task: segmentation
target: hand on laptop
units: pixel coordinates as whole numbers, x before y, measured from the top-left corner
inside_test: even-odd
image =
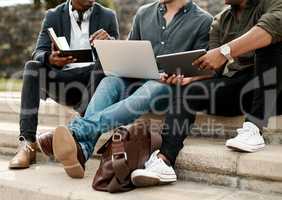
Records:
[[[68,64],[76,62],[76,58],[75,60],[72,56],[66,57],[64,57],[60,56],[60,51],[57,51],[55,48],[55,46],[52,42],[52,51],[48,59],[49,63],[49,64],[57,66],[62,68],[63,67]]]
[[[89,40],[91,45],[94,46],[94,41],[97,40],[111,40],[114,38],[110,36],[104,29],[101,29],[95,32],[95,33],[91,35]]]
[[[174,74],[171,76],[166,75],[168,74],[163,73],[162,72],[160,81],[163,83],[165,83],[171,85],[177,85],[186,86],[190,84],[194,81],[197,81],[207,79],[209,79],[213,76],[201,76],[189,77],[185,77],[182,75],[178,75]]]

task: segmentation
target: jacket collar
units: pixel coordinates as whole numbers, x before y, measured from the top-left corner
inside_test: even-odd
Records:
[[[247,0],[246,5],[247,6],[243,9],[247,9],[255,7],[260,3],[260,0]],[[238,7],[236,6],[231,6],[231,14],[234,16],[236,16],[236,14]]]
[[[193,2],[194,1],[190,0],[179,10],[179,12],[183,12],[185,13],[189,12],[193,5]],[[165,3],[159,3],[159,7],[158,5],[159,10],[163,16],[166,12],[167,10]]]
[[[71,25],[69,11],[69,6],[70,0],[69,0],[64,3],[62,17],[62,25],[65,36],[68,42],[70,42]],[[93,10],[90,17],[89,30],[89,34],[91,34],[95,32],[95,30],[98,30],[100,21],[98,17],[99,14],[100,16],[101,9],[100,5],[97,3],[96,2],[93,6]]]

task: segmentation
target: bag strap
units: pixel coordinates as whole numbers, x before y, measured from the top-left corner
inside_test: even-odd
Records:
[[[148,127],[151,139],[151,151],[159,149],[162,143],[162,137],[161,135],[162,129],[161,125],[160,127],[154,127],[154,129],[150,126],[152,124],[149,124],[149,126]]]
[[[124,139],[123,136],[125,131],[128,132],[128,131],[126,128],[120,127],[115,132],[112,137],[112,165],[116,176],[120,182],[124,182],[130,173],[130,168],[128,167],[127,158],[127,154],[125,151],[124,143]]]

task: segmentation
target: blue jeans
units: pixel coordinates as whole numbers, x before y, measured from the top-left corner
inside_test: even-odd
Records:
[[[160,106],[156,105],[168,101],[166,101],[170,93],[169,86],[156,81],[149,80],[149,81],[134,82],[131,80],[114,77],[107,77],[102,80],[97,89],[88,106],[84,117],[75,117],[70,123],[68,127],[73,133],[78,143],[80,144],[86,159],[89,159],[93,153],[96,144],[101,134],[106,132],[114,128],[131,123],[144,114]],[[129,93],[130,90],[134,92]]]

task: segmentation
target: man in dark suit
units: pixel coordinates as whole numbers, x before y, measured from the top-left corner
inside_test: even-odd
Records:
[[[33,60],[26,63],[23,75],[23,84],[21,100],[20,127],[20,144],[19,149],[16,155],[10,162],[9,169],[17,169],[28,168],[30,164],[35,162],[36,153],[36,134],[38,122],[38,113],[40,98],[44,100],[49,97],[61,104],[73,107],[77,111],[82,114],[100,81],[103,77],[103,73],[101,73],[99,62],[87,63],[75,63],[76,59],[72,57],[61,57],[51,40],[48,34],[47,29],[52,27],[58,36],[65,36],[70,48],[77,49],[91,48],[90,44],[93,44],[94,40],[98,40],[116,39],[119,35],[117,19],[115,13],[111,10],[100,5],[93,0],[69,0],[54,9],[48,11],[42,24],[42,29],[39,35],[35,51],[33,54]],[[67,70],[63,69],[70,68]]]

